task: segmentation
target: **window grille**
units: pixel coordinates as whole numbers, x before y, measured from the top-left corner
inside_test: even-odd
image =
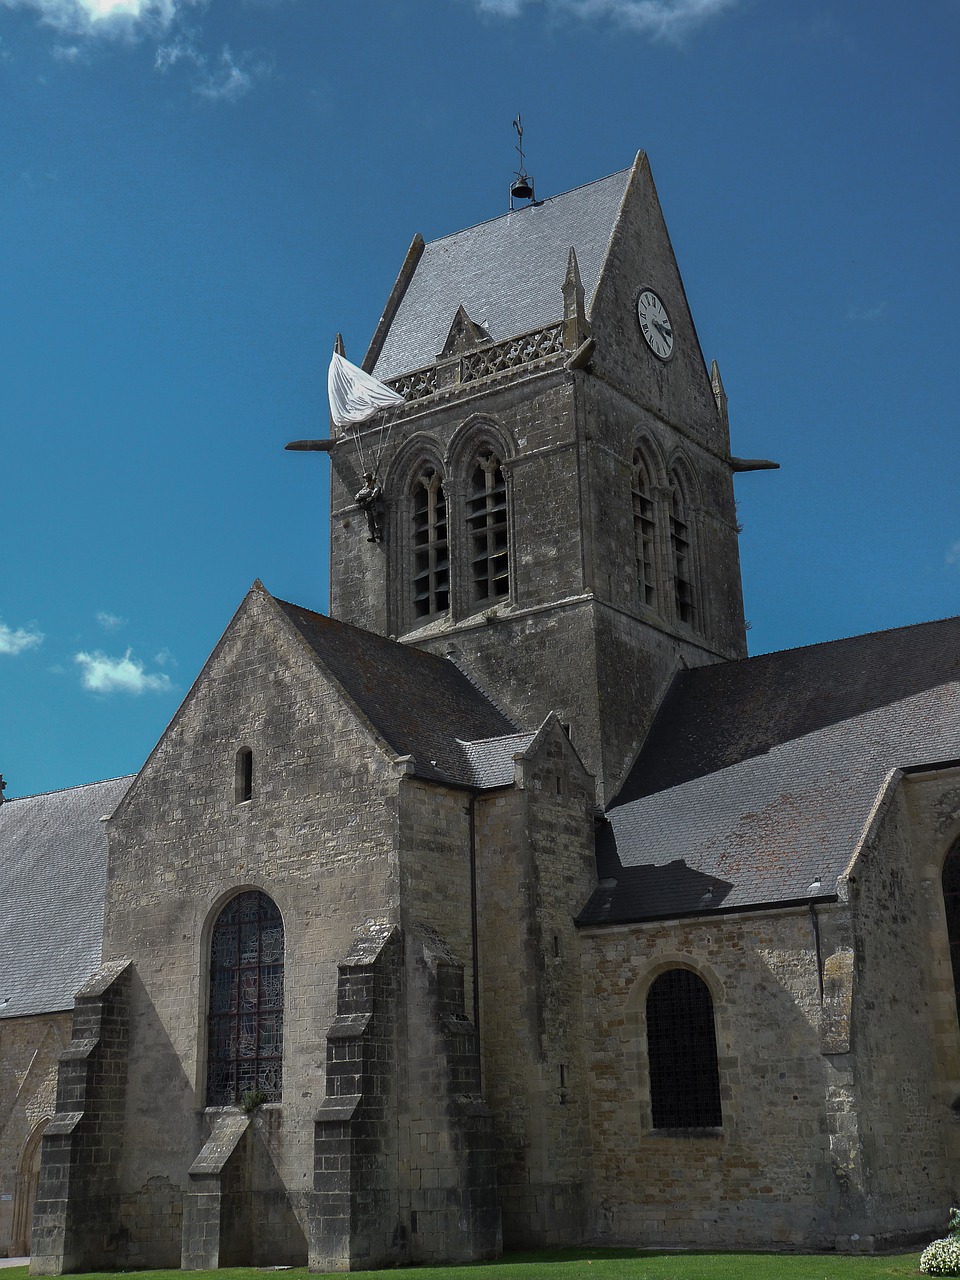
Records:
[[[280,911],[268,896],[258,891],[248,891],[235,896],[220,914],[214,926],[211,944],[207,1105],[216,1106],[239,1104],[246,1093],[258,1093],[263,1101],[281,1100],[283,1019],[284,935]]]
[[[660,975],[649,989],[646,1007],[648,1050],[653,1127],[678,1129],[719,1127],[722,1123],[717,1052],[712,1000],[707,986],[699,976],[687,969],[671,969]]]
[[[468,525],[470,537],[472,578],[474,599],[478,601],[503,597],[509,593],[508,536],[506,486],[499,459],[491,453],[478,457],[472,474],[468,508]]]
[[[960,842],[950,850],[944,863],[942,875],[942,887],[951,960],[958,1015],[960,1020]]]
[[[672,551],[673,555],[675,608],[678,619],[687,625],[694,626],[696,622],[695,598],[693,584],[693,568],[689,529],[682,496],[676,487],[671,494],[671,517],[670,522]]]
[[[648,475],[639,454],[635,454],[633,476],[633,514],[636,570],[641,602],[650,607],[656,607],[655,536],[655,509]]]
[[[413,488],[413,602],[415,618],[427,618],[443,612],[449,607],[449,553],[447,537],[447,514],[442,475],[429,465],[416,478]]]

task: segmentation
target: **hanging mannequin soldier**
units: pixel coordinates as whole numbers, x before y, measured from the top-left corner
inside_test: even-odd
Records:
[[[382,542],[383,489],[375,480],[373,473],[365,471],[364,476],[365,485],[356,495],[355,500],[365,513],[367,518],[369,535],[367,541],[372,542]]]

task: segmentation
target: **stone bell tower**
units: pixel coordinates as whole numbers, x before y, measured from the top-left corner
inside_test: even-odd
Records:
[[[339,619],[450,656],[519,722],[531,726],[555,709],[606,797],[617,789],[675,669],[746,654],[732,474],[748,465],[730,457],[726,402],[718,371],[706,369],[645,154],[629,169],[428,244],[415,236],[362,366],[405,396],[406,404],[332,444],[331,614]],[[383,494],[383,541],[368,541],[366,522],[354,499],[374,457]]]

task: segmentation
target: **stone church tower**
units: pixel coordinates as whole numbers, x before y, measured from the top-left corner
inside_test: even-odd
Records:
[[[382,423],[335,443],[331,541],[331,614],[343,620],[453,658],[520,723],[538,723],[553,709],[569,727],[575,746],[607,795],[614,793],[639,748],[664,689],[678,669],[745,655],[745,639],[728,425],[720,376],[706,369],[646,157],[642,152],[631,169],[426,245],[415,237],[363,365],[408,400],[385,433]],[[386,511],[384,541],[368,542],[358,532],[353,501],[365,467],[379,452]]]
[[[704,364],[645,155],[628,170],[434,242],[414,240],[363,363],[405,401],[364,429],[305,443],[332,456],[331,617],[276,598],[256,581],[137,777],[2,804],[0,823],[0,946],[9,960],[0,1019],[0,1187],[16,1173],[17,1203],[0,1228],[21,1243],[32,1215],[32,1274],[130,1268],[302,1265],[337,1271],[494,1258],[505,1247],[599,1243],[676,1247],[861,1249],[932,1235],[960,1188],[960,618],[746,658],[732,476],[767,464],[731,457],[723,384]]]

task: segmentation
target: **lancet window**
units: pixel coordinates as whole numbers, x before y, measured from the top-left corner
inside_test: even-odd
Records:
[[[694,566],[690,529],[684,496],[678,484],[674,484],[671,491],[670,524],[671,549],[673,566],[674,602],[677,619],[693,628],[697,626],[697,615],[694,582]]]
[[[449,604],[449,555],[446,499],[443,487],[443,477],[439,470],[431,465],[425,465],[414,480],[412,498],[413,578],[413,611],[416,619],[428,618],[446,611]]]
[[[284,930],[279,910],[267,895],[259,891],[245,891],[231,899],[217,917],[211,938],[207,1104],[211,1106],[237,1105],[248,1095],[257,1095],[259,1101],[280,1101],[282,1087],[283,998],[284,978]]]
[[[509,594],[509,573],[507,499],[505,479],[499,458],[492,451],[478,455],[470,477],[467,507],[467,520],[470,546],[473,599],[479,601],[501,598]]]
[[[653,983],[648,993],[646,1005],[648,1052],[653,1127],[681,1129],[719,1127],[722,1123],[718,1062],[712,998],[706,983],[689,969],[675,968],[662,973]]]
[[[252,800],[253,778],[253,756],[252,749],[245,747],[238,750],[236,758],[235,789],[235,799],[237,803],[242,803]]]
[[[633,479],[632,492],[634,537],[636,573],[641,603],[653,608],[657,605],[656,568],[656,517],[653,493],[648,471],[640,453],[635,452],[633,462]]]
[[[942,887],[955,993],[957,1005],[958,1019],[960,1019],[960,841],[949,852],[943,866],[942,877]]]

